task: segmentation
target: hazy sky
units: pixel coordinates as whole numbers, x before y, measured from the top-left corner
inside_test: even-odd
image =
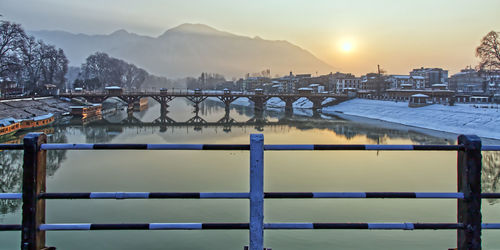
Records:
[[[492,30],[500,31],[500,0],[297,0],[116,0],[0,0],[0,13],[8,20],[20,23],[28,30],[63,30],[75,33],[101,34],[111,32],[122,28],[135,33],[153,36],[158,36],[166,30],[183,23],[203,23],[225,31],[252,37],[257,36],[272,40],[287,40],[310,51],[316,56],[332,66],[336,71],[349,72],[359,75],[375,71],[378,63],[390,73],[407,73],[413,68],[422,66],[431,67],[443,67],[454,73],[467,66],[478,64],[473,51],[486,33]],[[348,53],[343,48],[349,45],[353,48]]]

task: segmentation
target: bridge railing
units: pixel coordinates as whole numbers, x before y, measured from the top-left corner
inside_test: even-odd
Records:
[[[482,146],[478,136],[459,136],[457,145],[265,145],[263,134],[250,134],[250,144],[100,144],[47,144],[46,134],[30,133],[24,139],[23,144],[0,144],[0,150],[24,150],[23,177],[22,193],[1,193],[0,199],[22,199],[22,224],[0,224],[0,231],[21,231],[21,249],[36,250],[45,248],[45,231],[85,230],[249,230],[249,245],[251,250],[262,250],[264,246],[264,230],[319,229],[420,230],[457,230],[457,249],[481,249],[481,230],[490,229],[500,229],[500,223],[481,223],[481,199],[500,199],[500,193],[481,193],[481,151],[500,151],[500,146]],[[77,193],[47,193],[45,184],[46,172],[46,156],[48,150],[241,150],[250,151],[250,185],[249,192],[240,193],[220,192],[181,193],[175,192],[99,192]],[[420,151],[457,151],[458,192],[265,192],[263,187],[264,179],[264,151],[293,151],[315,150],[335,150]],[[45,222],[45,202],[49,199],[250,199],[249,222],[235,223],[171,223],[83,224],[53,224]],[[402,198],[409,199],[457,199],[457,223],[347,223],[325,222],[297,223],[264,223],[264,199],[338,199]]]
[[[240,96],[250,96],[259,95],[252,91],[233,91],[226,93],[222,90],[202,90],[199,92],[195,92],[195,90],[187,89],[170,89],[166,92],[154,91],[149,90],[139,91],[123,91],[121,95],[147,96],[160,95],[193,95],[200,94],[198,95],[219,96],[229,94],[229,95]],[[337,96],[348,97],[344,94],[332,93],[264,93],[260,95],[269,96],[292,96],[290,97],[305,96],[332,97]],[[104,91],[86,91],[84,92],[60,93],[59,96],[97,96],[108,95],[108,92]],[[113,93],[112,96],[120,95],[121,94]]]

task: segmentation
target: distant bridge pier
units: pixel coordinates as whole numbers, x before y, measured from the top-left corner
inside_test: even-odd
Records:
[[[225,113],[224,117],[223,117],[217,121],[218,124],[222,124],[223,126],[223,131],[227,133],[227,132],[231,132],[231,128],[232,126],[236,121],[232,118],[230,117],[230,113],[228,109]]]
[[[186,97],[189,101],[193,102],[193,105],[195,109],[195,113],[198,113],[199,109],[199,104],[205,100],[206,98],[207,100],[207,96],[204,96],[200,94],[196,94],[192,96],[186,96]]]
[[[321,118],[321,114],[320,109],[314,109],[312,110],[313,112],[312,118],[319,118],[317,119]]]
[[[291,96],[288,96],[284,97],[280,97],[281,100],[285,102],[285,114],[289,115],[293,114],[293,103],[297,101],[299,98],[300,97]]]
[[[225,105],[225,109],[227,113],[230,109],[230,104],[234,101],[239,98],[238,96],[234,96],[232,95],[230,90],[225,89],[224,92],[225,93],[221,96],[217,96],[218,99],[222,101]]]
[[[317,110],[322,108],[324,106],[321,104],[325,101],[327,97],[321,96],[308,96],[307,99],[313,103],[313,110]]]
[[[187,121],[185,122],[188,124],[193,124],[195,125],[194,128],[195,131],[201,131],[203,125],[207,124],[207,121],[201,117],[199,115],[199,111],[198,106],[197,104],[195,112],[195,116],[191,118]]]
[[[132,112],[134,107],[134,103],[137,101],[139,101],[142,96],[135,96],[123,95],[119,95],[121,96],[116,96],[120,99],[126,103],[127,103],[127,110],[128,112]]]
[[[163,94],[165,93],[160,93],[163,95],[157,96],[151,96],[152,98],[160,104],[160,117],[165,117],[168,112],[168,107],[170,106],[167,104],[175,98],[175,96],[167,96]]]
[[[261,112],[265,109],[264,108],[265,103],[271,98],[268,96],[260,95],[256,95],[254,96],[249,96],[248,99],[254,103],[254,109],[255,113]]]

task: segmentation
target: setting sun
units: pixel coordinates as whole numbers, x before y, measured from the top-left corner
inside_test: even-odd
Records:
[[[352,43],[348,42],[344,42],[342,45],[342,47],[341,47],[343,52],[350,52],[352,49],[353,48]]]

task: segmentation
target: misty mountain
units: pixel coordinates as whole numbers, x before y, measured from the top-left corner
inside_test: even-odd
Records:
[[[111,56],[122,59],[145,69],[154,74],[171,77],[197,76],[204,72],[221,73],[228,77],[241,77],[248,73],[259,72],[265,69],[271,69],[272,74],[286,74],[291,70],[297,73],[328,73],[333,69],[306,50],[285,41],[277,41],[265,40],[258,37],[253,38],[237,35],[217,30],[204,24],[183,24],[165,32],[156,38],[130,33],[125,30],[119,30],[107,35],[74,34],[62,31],[30,31],[34,36],[64,49],[71,65],[80,65],[89,55],[98,51],[107,53]]]

